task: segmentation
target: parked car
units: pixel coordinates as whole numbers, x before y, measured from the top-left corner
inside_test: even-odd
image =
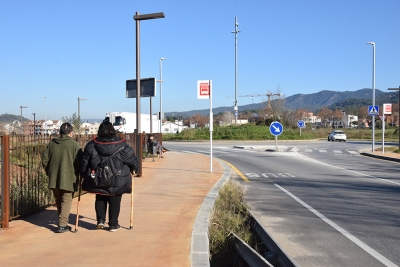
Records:
[[[346,138],[347,139],[345,132],[344,134],[344,131],[340,130],[335,130],[331,132],[328,136],[328,141],[337,141],[335,140],[346,142]]]

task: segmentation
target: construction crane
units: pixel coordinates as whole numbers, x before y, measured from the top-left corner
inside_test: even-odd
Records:
[[[268,98],[268,106],[266,107],[271,108],[270,101],[271,96],[280,96],[283,94],[279,93],[276,94],[269,92],[266,94],[258,94],[242,95],[237,96],[240,97],[250,97],[255,98],[253,97],[267,96]],[[231,98],[235,96],[229,96],[226,98]]]

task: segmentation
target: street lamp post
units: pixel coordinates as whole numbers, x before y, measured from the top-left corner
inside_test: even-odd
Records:
[[[373,92],[372,101],[372,105],[375,106],[375,54],[376,46],[375,42],[367,42],[367,44],[371,44],[373,47],[373,59],[372,78],[372,88]],[[372,153],[374,153],[375,149],[375,117],[374,115],[372,122]]]
[[[82,98],[78,97],[78,116],[79,126],[78,133],[81,134],[81,130],[80,128],[81,124],[80,109],[80,101],[84,101],[88,99],[84,98]]]
[[[34,117],[34,122],[33,133],[35,137],[36,134],[36,122],[35,117],[36,113],[32,113],[32,114]]]
[[[160,121],[160,128],[159,126],[160,131],[158,132],[162,133],[162,122],[163,118],[162,111],[162,82],[163,84],[162,75],[162,61],[168,59],[166,58],[160,58],[159,64],[160,66],[160,81],[159,79],[160,87],[160,113],[159,117]]]
[[[47,124],[46,121],[46,96],[44,96],[44,136],[46,133]]]
[[[23,108],[27,108],[27,106],[22,106],[21,104],[20,109],[20,117],[21,131],[22,135],[23,133],[22,118],[22,110]]]
[[[398,142],[399,149],[400,151],[400,85],[399,88],[388,88],[388,90],[397,90],[398,92],[398,109],[399,107],[398,112],[398,127],[399,143]]]
[[[235,33],[235,101],[234,105],[235,117],[235,125],[237,125],[237,124],[238,106],[237,105],[237,35],[240,31],[238,29],[238,25],[239,25],[237,21],[237,17],[235,17],[235,31],[230,32],[233,33]]]
[[[165,14],[162,12],[157,13],[145,14],[140,15],[137,11],[133,18],[136,22],[136,79],[137,83],[136,96],[136,133],[142,133],[141,132],[141,120],[140,97],[140,60],[140,21],[145,20],[163,18],[165,17]],[[136,145],[136,152],[137,158],[142,159],[142,149],[140,145]],[[138,161],[140,166],[139,171],[139,176],[143,175],[142,174],[142,167],[141,160]],[[140,135],[138,134],[137,137],[137,144],[141,144],[141,140],[139,140]]]

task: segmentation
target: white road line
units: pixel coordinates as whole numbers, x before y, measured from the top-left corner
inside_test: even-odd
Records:
[[[340,154],[344,153],[342,151],[338,150],[334,150],[333,149],[334,153]]]
[[[328,151],[324,150],[319,150],[319,152],[326,153]]]
[[[303,201],[282,187],[277,184],[273,184],[291,197],[303,206],[313,213],[325,222],[342,234],[350,240],[368,253],[376,259],[385,265],[385,266],[398,267],[398,266],[369,246],[332,221]]]
[[[310,149],[305,149],[305,152],[312,152],[314,150]]]
[[[358,152],[354,151],[348,151],[348,153],[355,154],[360,154]]]

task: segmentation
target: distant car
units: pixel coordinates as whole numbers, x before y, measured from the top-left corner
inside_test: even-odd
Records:
[[[337,141],[335,140],[346,142],[346,140],[347,138],[345,133],[341,130],[335,130],[331,132],[328,136],[328,141]]]

